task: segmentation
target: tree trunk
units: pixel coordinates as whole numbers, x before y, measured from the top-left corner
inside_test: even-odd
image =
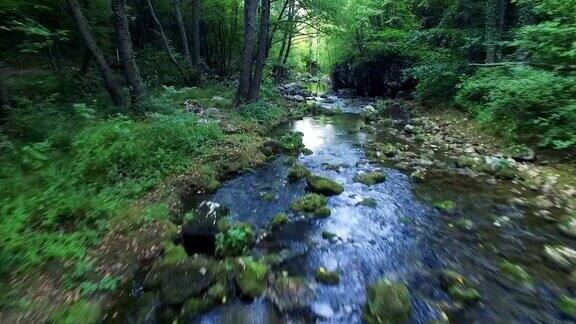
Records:
[[[192,61],[194,66],[199,68],[201,56],[200,51],[201,51],[200,40],[200,0],[191,0],[192,20]]]
[[[250,84],[252,73],[254,47],[256,15],[258,0],[244,0],[244,40],[242,56],[242,61],[236,103],[238,104],[243,101],[249,100]]]
[[[269,30],[270,10],[270,0],[262,0],[259,37],[258,42],[258,48],[255,61],[254,73],[250,82],[249,97],[249,101],[255,101],[259,96],[261,83],[266,62],[267,54]]]
[[[130,35],[128,19],[126,17],[124,0],[112,0],[111,3],[115,24],[116,33],[120,59],[124,72],[126,78],[131,88],[132,102],[135,103],[140,102],[145,97],[146,93],[145,87],[140,75],[132,45],[131,35]]]
[[[177,59],[173,52],[168,39],[164,32],[164,30],[160,22],[155,13],[154,9],[152,5],[151,0],[146,0],[149,11],[152,18],[157,28],[164,46],[168,54],[171,61],[177,69],[183,78],[186,84],[189,85],[190,81],[184,70],[180,66]]]
[[[486,63],[496,63],[496,58],[497,44],[499,40],[498,33],[499,18],[498,11],[499,13],[500,0],[486,0],[485,17],[485,32],[486,54]]]
[[[290,10],[289,21],[289,27],[287,31],[286,47],[286,51],[282,54],[285,56],[281,59],[280,64],[285,65],[286,64],[289,57],[290,52],[292,44],[292,39],[294,34],[295,26],[294,21],[296,9],[295,8],[295,1],[292,1]]]
[[[174,3],[176,16],[182,44],[184,56],[185,56],[191,67],[194,67],[194,62],[192,59],[189,48],[188,40],[184,23],[183,22],[180,6],[180,0],[175,0]]]
[[[5,81],[4,69],[4,65],[2,61],[0,61],[0,124],[2,124],[3,123],[6,116],[6,110],[9,105],[9,96]]]
[[[90,52],[86,49],[85,48],[82,60],[82,63],[78,73],[79,76],[85,76],[88,71],[89,66],[91,59]]]
[[[68,0],[73,16],[86,47],[90,52],[94,60],[103,79],[106,89],[110,95],[113,103],[116,106],[125,106],[125,102],[121,94],[120,88],[117,83],[111,70],[108,65],[91,32],[88,23],[83,14],[80,6],[77,0]]]

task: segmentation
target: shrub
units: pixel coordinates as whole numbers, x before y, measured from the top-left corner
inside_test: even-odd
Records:
[[[482,70],[464,81],[460,86],[456,100],[459,105],[473,114],[482,122],[492,125],[502,134],[509,139],[516,140],[528,140],[534,138],[538,140],[540,145],[562,149],[572,147],[576,145],[576,88],[576,78],[559,74],[555,72],[540,70],[528,67],[514,67]]]
[[[276,105],[265,102],[261,100],[251,103],[242,105],[239,109],[242,116],[258,123],[268,125],[272,123],[276,123],[284,116],[284,112],[282,108]]]
[[[242,223],[232,224],[228,229],[216,235],[216,251],[219,255],[226,256],[237,256],[245,253],[255,244],[255,235],[252,227],[250,224]]]

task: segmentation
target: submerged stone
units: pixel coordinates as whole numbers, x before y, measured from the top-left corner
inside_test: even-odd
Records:
[[[385,323],[389,324],[404,323],[408,323],[410,319],[412,309],[410,293],[405,285],[401,283],[394,283],[384,279],[376,282],[367,288],[367,300],[362,312],[362,319],[364,324],[376,324]]]
[[[377,203],[375,199],[373,198],[365,198],[359,203],[357,204],[364,206],[373,208],[377,206]]]
[[[469,219],[465,218],[464,218],[456,221],[455,224],[459,229],[466,231],[471,231],[475,229],[476,227],[475,223]]]
[[[267,281],[268,267],[265,263],[252,260],[251,258],[238,258],[234,264],[234,273],[236,282],[243,296],[251,298],[261,296],[266,288]]]
[[[376,184],[384,182],[386,180],[386,176],[383,172],[377,171],[373,171],[371,172],[365,173],[357,175],[352,179],[356,182],[357,182],[370,186]]]
[[[307,307],[310,300],[313,295],[313,291],[304,278],[298,277],[279,276],[273,279],[273,282],[266,292],[267,296],[274,305],[282,312],[293,311],[303,309]]]
[[[310,193],[295,200],[291,203],[291,207],[294,211],[299,212],[314,212],[327,205],[327,200],[324,196],[314,193]]]
[[[327,270],[323,267],[320,267],[316,270],[315,275],[315,280],[319,282],[328,285],[337,285],[340,281],[340,276],[337,271],[332,272]]]
[[[307,182],[307,186],[308,190],[315,193],[322,194],[326,196],[337,195],[341,194],[344,190],[342,185],[330,179],[319,176],[308,176],[306,180]]]
[[[337,235],[333,233],[325,231],[323,231],[322,234],[321,233],[323,239],[330,240],[334,239]]]
[[[290,170],[288,176],[288,180],[291,182],[295,182],[299,180],[303,179],[309,176],[310,175],[310,171],[304,166],[300,164],[295,164]]]
[[[273,228],[278,228],[287,223],[288,223],[289,220],[287,215],[283,213],[278,213],[272,218],[270,222],[270,226]]]
[[[533,281],[532,277],[520,266],[516,264],[503,260],[498,265],[500,269],[505,275],[505,276],[514,281],[525,284],[532,285]]]

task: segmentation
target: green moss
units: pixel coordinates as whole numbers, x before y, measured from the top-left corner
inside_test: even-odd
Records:
[[[323,231],[322,234],[322,238],[327,240],[331,240],[335,238],[337,235],[333,233],[325,231]]]
[[[444,200],[446,201],[439,201],[434,203],[434,207],[439,210],[446,213],[451,213],[455,210],[456,206],[454,202],[449,200]]]
[[[565,295],[563,295],[558,299],[557,304],[557,306],[562,312],[563,313],[573,319],[576,319],[576,299],[574,298],[569,297]]]
[[[266,192],[262,194],[261,193],[260,197],[262,200],[267,201],[272,201],[276,199],[276,194],[273,192]]]
[[[380,280],[368,287],[367,292],[367,300],[362,313],[362,319],[364,324],[386,324],[407,323],[409,322],[412,309],[410,293],[405,285],[400,283],[393,283],[387,280]]]
[[[373,208],[377,206],[377,203],[375,199],[373,198],[365,198],[358,204],[360,205]]]
[[[340,276],[339,276],[338,272],[334,272],[328,271],[323,267],[320,267],[316,270],[315,275],[315,280],[319,282],[328,285],[335,285],[339,284],[340,280]]]
[[[319,176],[308,176],[306,181],[307,181],[308,190],[315,193],[322,194],[328,196],[341,194],[344,190],[343,186],[336,182],[326,178]]]
[[[520,266],[516,264],[503,260],[498,265],[502,273],[504,273],[506,277],[520,283],[533,284],[533,280],[531,276]]]
[[[301,150],[302,154],[307,155],[312,155],[313,153],[313,151],[307,148],[304,148]]]
[[[164,254],[161,263],[163,265],[174,265],[183,262],[188,256],[183,246],[179,245],[175,245],[172,241],[166,241],[162,243]]]
[[[56,324],[92,324],[101,322],[102,312],[100,305],[86,300],[81,300],[70,305],[62,306],[52,313],[49,322]]]
[[[464,218],[462,219],[458,219],[455,223],[456,226],[460,229],[466,231],[470,231],[474,230],[476,226],[474,222],[468,219]]]
[[[190,298],[183,306],[181,312],[182,316],[187,317],[194,317],[205,312],[209,310],[215,306],[213,301],[207,299],[201,298]]]
[[[290,170],[288,176],[288,180],[291,182],[295,182],[299,180],[303,179],[310,175],[310,172],[307,168],[300,164],[295,164]]]
[[[324,196],[314,193],[310,193],[295,200],[291,203],[291,207],[294,211],[299,212],[314,212],[327,205],[327,200]]]
[[[445,269],[440,272],[440,278],[442,282],[445,287],[449,287],[455,285],[467,284],[467,281],[465,277],[454,271]]]
[[[236,282],[243,296],[254,298],[260,296],[265,290],[267,281],[268,267],[265,263],[254,261],[250,258],[238,258],[234,265],[234,270]]]
[[[383,173],[379,171],[373,171],[366,173],[357,175],[352,179],[356,182],[358,182],[366,185],[369,186],[380,183],[384,182],[386,179],[386,175]]]
[[[298,132],[288,132],[279,138],[279,145],[281,149],[285,152],[290,153],[296,153],[301,151],[304,147],[302,140],[303,134]]]
[[[457,166],[463,168],[470,167],[474,166],[476,162],[475,162],[474,158],[473,158],[469,156],[460,156],[456,162]]]
[[[226,302],[228,297],[228,292],[226,288],[223,284],[219,283],[217,283],[214,285],[208,290],[206,294],[209,299],[213,302],[215,303],[222,304]]]
[[[270,222],[270,226],[273,228],[278,228],[287,223],[288,223],[289,220],[286,214],[283,213],[279,213],[275,215]]]
[[[330,216],[331,214],[331,210],[327,207],[325,206],[320,208],[315,211],[315,215],[320,218],[326,218]]]

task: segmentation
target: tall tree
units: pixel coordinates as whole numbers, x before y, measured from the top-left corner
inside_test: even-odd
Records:
[[[164,47],[172,63],[176,68],[179,72],[183,78],[186,84],[191,84],[190,80],[185,71],[181,67],[173,51],[169,41],[165,33],[162,25],[160,21],[156,15],[154,8],[150,0],[146,0],[149,12],[159,33]]]
[[[0,61],[0,125],[3,121],[5,116],[5,111],[6,109],[9,105],[9,96],[7,88],[5,83],[4,66],[3,61]]]
[[[111,4],[115,23],[115,27],[120,58],[123,68],[125,76],[130,86],[133,104],[134,103],[141,101],[144,97],[146,93],[145,87],[140,75],[132,45],[131,35],[130,35],[128,19],[126,17],[124,0],[112,0]]]
[[[192,62],[195,67],[199,67],[200,63],[201,56],[200,51],[201,46],[200,45],[200,15],[201,7],[200,0],[191,0],[192,22]]]
[[[184,55],[191,67],[195,67],[195,63],[192,59],[189,48],[188,39],[180,8],[181,2],[180,0],[174,0],[175,13],[177,20]]]
[[[115,106],[125,106],[125,102],[121,94],[121,91],[112,71],[108,65],[103,54],[99,48],[90,30],[90,27],[82,12],[82,10],[77,0],[67,0],[72,13],[73,18],[77,26],[84,43],[96,63],[96,64],[104,82],[105,87],[109,94]]]
[[[257,0],[244,0],[244,40],[240,73],[238,90],[236,100],[237,104],[243,101],[249,101],[250,84],[252,73],[254,48],[256,15],[258,2]]]
[[[258,48],[254,64],[254,72],[250,82],[249,99],[251,102],[259,98],[260,88],[267,57],[267,52],[268,44],[270,12],[270,0],[262,0],[259,37],[258,42]]]
[[[496,63],[497,45],[499,41],[499,16],[500,0],[486,0],[485,15],[485,32],[486,54],[486,63]]]

